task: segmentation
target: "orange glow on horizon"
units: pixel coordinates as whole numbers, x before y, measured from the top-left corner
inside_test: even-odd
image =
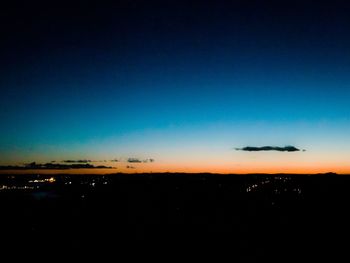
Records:
[[[242,167],[224,166],[190,166],[174,164],[171,165],[167,164],[160,164],[149,167],[149,166],[140,164],[140,165],[132,169],[124,167],[108,169],[104,168],[84,169],[85,168],[77,169],[69,169],[65,170],[55,169],[38,169],[16,170],[0,170],[0,174],[103,174],[126,173],[180,173],[206,173],[229,174],[250,174],[257,173],[276,174],[280,173],[303,174],[312,174],[332,172],[340,174],[350,174],[350,167],[340,166],[335,167],[330,165],[298,166],[300,167],[292,166],[287,166],[283,167],[282,165],[274,166],[268,166],[268,165],[256,167],[250,167],[240,166]]]

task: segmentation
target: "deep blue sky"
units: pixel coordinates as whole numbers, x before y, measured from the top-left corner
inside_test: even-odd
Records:
[[[0,117],[2,121],[0,132],[0,156],[6,161],[45,157],[58,158],[52,153],[64,144],[66,155],[95,156],[98,147],[118,140],[115,150],[107,149],[106,155],[134,154],[147,154],[151,145],[158,145],[160,140],[171,140],[171,133],[188,135],[222,125],[229,135],[232,130],[232,146],[227,134],[227,149],[233,148],[237,142],[252,144],[263,141],[264,132],[271,133],[265,143],[284,143],[302,144],[314,133],[320,142],[313,142],[316,148],[326,141],[333,146],[334,133],[346,140],[345,132],[349,128],[350,70],[350,5],[345,1],[234,1],[229,5],[224,1],[117,1],[113,6],[77,4],[68,7],[36,5],[9,7],[1,10],[1,78]],[[150,145],[138,148],[125,143],[139,133],[139,143],[151,139]],[[266,128],[251,134],[251,127],[260,123]],[[197,143],[205,145],[216,136],[212,131],[209,137]],[[191,142],[179,140],[168,145],[184,146]],[[317,136],[320,126],[330,133]],[[289,134],[292,129],[296,132],[295,138]],[[280,130],[274,135],[272,129]],[[169,146],[170,152],[176,146]],[[153,136],[159,133],[165,136]],[[154,155],[158,149],[152,149]]]

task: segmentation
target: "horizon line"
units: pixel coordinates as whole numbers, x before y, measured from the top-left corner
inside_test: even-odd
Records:
[[[284,172],[270,173],[261,173],[257,172],[249,173],[230,173],[208,172],[154,172],[136,172],[130,173],[126,172],[106,173],[96,174],[98,173],[43,173],[37,172],[39,173],[23,173],[23,171],[32,171],[30,170],[3,170],[1,171],[0,172],[0,176],[5,175],[35,175],[33,174],[42,175],[50,175],[54,176],[63,175],[102,175],[100,176],[109,175],[137,175],[160,174],[179,174],[198,175],[202,174],[213,175],[350,175],[350,173],[323,172],[317,173],[288,173]],[[22,173],[10,173],[14,172],[15,171],[22,171]],[[11,172],[6,174],[6,171],[10,171]],[[63,171],[61,170],[55,170],[58,171]],[[51,171],[53,170],[49,170],[47,171]]]

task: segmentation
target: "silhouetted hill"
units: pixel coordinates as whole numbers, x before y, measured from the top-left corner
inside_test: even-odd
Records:
[[[224,248],[230,259],[248,262],[272,259],[300,259],[305,253],[314,257],[328,251],[331,254],[346,244],[339,239],[348,234],[350,218],[347,208],[350,200],[350,176],[330,174],[315,175],[267,174],[232,175],[172,173],[149,173],[145,174],[76,175],[0,175],[0,205],[2,210],[1,225],[5,226],[2,231],[2,249],[12,249],[15,242],[17,250],[29,249],[34,250],[39,248],[43,250],[58,249],[63,253],[73,252],[88,253],[93,251],[104,255],[109,252],[112,256],[131,248],[136,253],[142,248],[148,248],[149,252],[156,253],[163,246],[172,253],[182,254],[185,246],[194,252],[197,246],[202,248],[200,253],[204,254]]]

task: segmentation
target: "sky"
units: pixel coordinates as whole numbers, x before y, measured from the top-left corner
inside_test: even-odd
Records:
[[[82,2],[68,6],[55,6],[43,2],[6,6],[0,12],[1,35],[0,52],[0,165],[22,165],[29,162],[45,163],[54,161],[87,159],[115,167],[112,171],[131,172],[170,172],[267,173],[310,173],[327,172],[350,173],[350,15],[350,5],[345,1],[230,1],[169,1],[125,1],[105,5],[101,2],[92,5]],[[235,148],[271,146],[283,147],[291,145],[301,151],[242,151]],[[128,158],[137,158],[141,163],[129,163]],[[151,157],[155,162],[142,162]],[[104,168],[93,172],[105,172]]]

